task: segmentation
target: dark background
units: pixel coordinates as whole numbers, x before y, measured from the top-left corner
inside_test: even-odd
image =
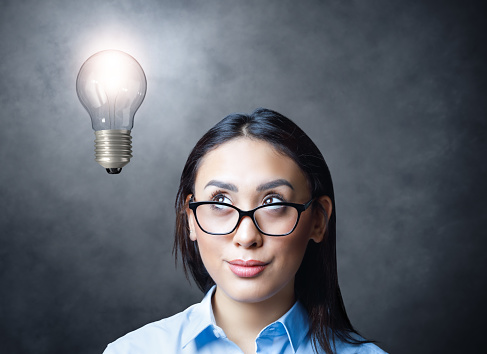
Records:
[[[187,281],[171,255],[174,216],[173,205],[182,167],[192,146],[207,129],[230,112],[249,112],[260,106],[274,109],[296,121],[319,146],[330,166],[336,189],[338,228],[338,258],[341,287],[350,318],[357,329],[391,353],[473,353],[484,346],[485,325],[486,191],[486,13],[481,1],[419,1],[389,0],[351,1],[158,1],[154,0],[82,1],[2,1],[0,7],[0,352],[5,353],[102,353],[107,343],[147,323],[175,313],[200,300],[203,295]],[[91,54],[109,48],[127,51],[140,62],[148,77],[148,94],[137,115],[132,133],[134,157],[119,175],[109,175],[94,160],[94,136],[88,115],[76,97],[75,82],[79,67]]]

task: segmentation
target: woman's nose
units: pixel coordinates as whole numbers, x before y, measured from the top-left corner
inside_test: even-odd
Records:
[[[250,216],[244,216],[240,222],[234,235],[233,240],[235,244],[245,248],[258,247],[262,246],[263,242],[263,236],[260,232],[255,225],[253,221]]]

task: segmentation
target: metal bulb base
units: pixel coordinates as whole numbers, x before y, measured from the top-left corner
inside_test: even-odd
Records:
[[[125,165],[129,163],[132,156],[130,130],[100,130],[95,132],[95,160],[106,169],[109,174],[118,174]]]

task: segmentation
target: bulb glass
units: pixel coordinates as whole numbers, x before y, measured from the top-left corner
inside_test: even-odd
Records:
[[[95,54],[86,60],[81,68],[77,78],[76,88],[79,99],[90,115],[92,122],[92,126],[95,131],[104,130],[131,130],[133,126],[134,116],[144,99],[146,93],[147,85],[145,74],[139,63],[129,54],[115,50],[106,50]]]

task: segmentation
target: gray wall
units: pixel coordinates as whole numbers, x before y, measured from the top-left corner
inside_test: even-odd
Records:
[[[5,353],[101,353],[107,343],[140,326],[182,310],[202,297],[195,285],[188,284],[171,254],[174,216],[173,205],[180,172],[191,147],[206,130],[230,112],[249,112],[260,106],[272,108],[295,120],[313,139],[324,153],[334,178],[337,199],[339,275],[344,298],[352,323],[366,336],[377,340],[382,348],[394,353],[472,352],[483,343],[486,251],[486,126],[485,13],[480,1],[408,1],[394,0],[346,1],[178,1],[172,0],[2,1],[0,7],[0,204],[0,346]],[[136,117],[133,135],[134,158],[120,175],[108,175],[94,160],[94,136],[88,115],[76,97],[75,82],[79,67],[92,53],[111,48],[123,50],[136,57],[147,73],[148,94]]]

